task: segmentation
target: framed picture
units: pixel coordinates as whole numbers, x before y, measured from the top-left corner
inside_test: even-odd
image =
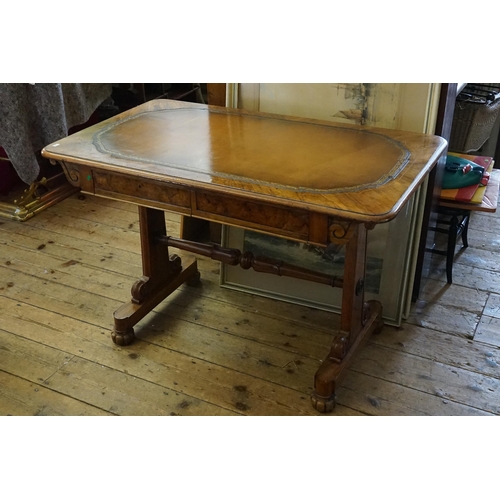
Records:
[[[410,231],[414,216],[414,200],[412,199],[399,215],[391,222],[378,225],[368,233],[365,299],[376,299],[382,303],[384,320],[389,324],[400,325],[403,316],[405,289],[408,285],[407,269],[411,242]],[[343,277],[345,246],[332,246],[324,248],[234,227],[224,226],[222,233],[222,246],[252,252],[255,257],[260,255],[281,260],[288,264],[295,265],[335,276]],[[240,267],[221,264],[220,284],[224,287],[325,310],[340,313],[342,290],[325,285],[293,278],[257,272],[252,269],[245,270]],[[387,246],[398,250],[390,253],[391,258],[387,259]]]

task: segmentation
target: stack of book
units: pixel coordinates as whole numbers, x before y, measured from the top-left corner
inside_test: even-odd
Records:
[[[483,200],[488,180],[494,164],[494,159],[490,157],[470,155],[459,153],[448,152],[448,156],[454,156],[465,159],[484,168],[484,174],[481,180],[477,183],[467,186],[454,189],[442,189],[440,197],[445,200],[465,202],[475,204],[480,204]]]

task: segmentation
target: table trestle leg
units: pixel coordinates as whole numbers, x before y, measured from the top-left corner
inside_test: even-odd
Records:
[[[119,345],[128,345],[133,342],[135,336],[133,326],[138,322],[184,282],[199,279],[196,260],[191,259],[188,265],[183,268],[180,257],[175,255],[169,256],[168,248],[159,241],[159,236],[166,236],[165,215],[163,211],[139,206],[139,215],[143,276],[133,284],[131,292],[132,299],[114,312],[114,329],[112,333],[112,340]]]
[[[367,229],[364,224],[351,223],[346,232],[347,236],[341,311],[341,324],[339,332],[335,335],[328,355],[323,361],[314,378],[314,391],[311,397],[313,407],[323,413],[331,412],[335,405],[335,390],[351,365],[355,353],[366,342],[373,331],[381,329],[383,325],[382,316],[382,305],[377,301],[371,301],[365,302],[364,295]],[[334,234],[330,232],[331,241],[336,243]]]

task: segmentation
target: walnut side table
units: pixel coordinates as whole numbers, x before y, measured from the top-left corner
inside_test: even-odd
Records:
[[[132,287],[132,299],[114,313],[113,342],[126,346],[134,341],[134,325],[181,284],[199,279],[196,260],[184,263],[168,252],[170,247],[187,250],[231,264],[266,272],[302,278],[342,289],[341,324],[314,378],[313,406],[320,412],[331,412],[335,403],[335,389],[346,373],[355,353],[374,330],[382,328],[382,305],[377,301],[364,301],[367,230],[395,217],[436,163],[446,148],[446,140],[430,135],[364,127],[166,100],[154,100],[46,146],[42,155],[61,164],[70,183],[87,193],[133,203],[139,206],[143,275]],[[325,247],[332,243],[346,245],[344,276],[328,276],[248,253],[167,236],[163,210],[209,220]]]

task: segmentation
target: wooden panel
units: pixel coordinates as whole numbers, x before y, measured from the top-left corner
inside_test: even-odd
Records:
[[[329,241],[328,235],[329,231],[328,232],[329,221],[327,215],[321,214],[311,213],[309,223],[309,242],[320,246],[324,246],[328,245]]]
[[[287,209],[250,201],[241,201],[221,195],[210,194],[201,192],[196,194],[195,206],[193,208],[193,216],[211,219],[230,224],[269,232],[308,242],[309,234],[309,216],[307,212]]]
[[[151,181],[146,179],[139,181],[135,178],[112,173],[101,172],[97,170],[93,172],[93,176],[95,185],[95,194],[137,203],[143,205],[171,210],[182,213],[190,213],[190,195],[189,190],[164,183]]]

